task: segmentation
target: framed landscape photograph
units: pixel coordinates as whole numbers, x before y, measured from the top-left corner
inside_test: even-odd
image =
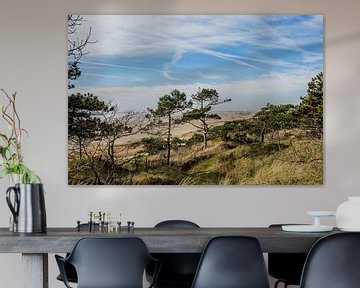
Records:
[[[68,185],[323,185],[323,60],[324,51],[323,15],[68,15]]]

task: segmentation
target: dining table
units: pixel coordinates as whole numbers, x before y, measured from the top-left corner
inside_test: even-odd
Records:
[[[48,253],[67,253],[71,251],[78,240],[84,237],[137,237],[143,240],[151,253],[201,253],[209,239],[218,236],[234,235],[245,236],[251,236],[257,238],[264,253],[274,252],[281,253],[301,253],[308,252],[316,241],[325,236],[340,232],[336,229],[327,233],[286,232],[282,231],[281,227],[220,227],[198,228],[135,228],[130,230],[125,227],[119,231],[110,232],[94,231],[90,231],[86,229],[79,230],[76,228],[59,227],[55,228],[48,228],[46,233],[28,233],[24,234],[11,232],[8,228],[0,228],[0,253],[22,253],[22,279],[24,288],[48,288]]]

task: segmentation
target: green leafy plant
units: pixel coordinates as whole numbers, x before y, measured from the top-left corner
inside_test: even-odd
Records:
[[[21,183],[40,183],[41,179],[31,170],[24,164],[24,160],[21,149],[23,136],[28,134],[26,130],[22,128],[21,121],[16,108],[16,93],[9,95],[5,90],[1,89],[0,90],[5,97],[7,102],[5,105],[0,103],[1,113],[2,117],[9,129],[8,133],[4,133],[0,130],[0,179],[1,179],[9,175],[19,175]]]

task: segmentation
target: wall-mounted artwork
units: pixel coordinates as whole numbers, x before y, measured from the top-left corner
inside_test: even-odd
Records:
[[[323,16],[319,15],[68,15],[68,184],[73,185],[323,185]]]

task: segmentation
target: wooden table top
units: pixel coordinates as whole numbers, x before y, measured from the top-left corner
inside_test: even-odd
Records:
[[[78,232],[76,228],[48,228],[48,233],[30,233],[24,234],[9,232],[7,228],[0,228],[0,253],[61,253],[70,252],[78,240],[83,237],[139,237],[145,242],[150,252],[155,253],[201,253],[208,240],[213,237],[224,235],[236,235],[251,236],[258,239],[262,248],[263,252],[308,252],[314,243],[323,236],[340,232],[335,229],[331,232],[327,233],[305,233],[283,232],[280,227],[270,228],[245,228],[241,227],[217,228],[134,228],[134,232],[128,232],[126,227],[120,232],[102,233],[104,232],[93,232],[84,231]]]

